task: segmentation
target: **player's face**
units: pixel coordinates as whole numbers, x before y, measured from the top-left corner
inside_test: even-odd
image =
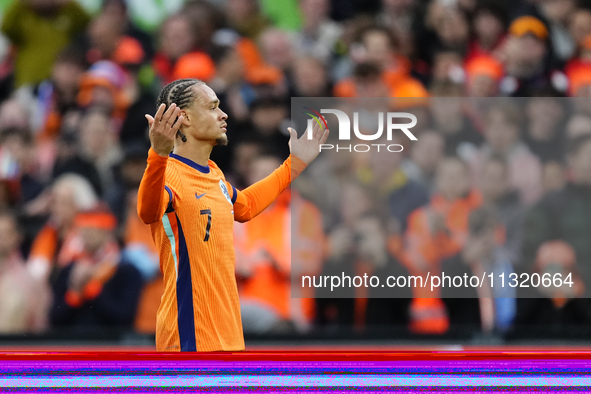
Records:
[[[197,140],[211,142],[215,145],[226,145],[228,141],[226,134],[226,125],[227,114],[221,110],[219,106],[220,102],[213,90],[203,83],[193,87],[195,95],[195,99],[192,105],[185,109],[186,118],[190,126],[188,132]]]

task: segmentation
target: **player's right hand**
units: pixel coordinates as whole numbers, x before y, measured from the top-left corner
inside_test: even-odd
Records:
[[[179,116],[180,110],[173,102],[165,112],[166,106],[165,104],[161,104],[154,117],[147,114],[145,115],[149,125],[149,136],[152,148],[157,154],[164,157],[168,157],[169,153],[173,150],[176,135],[183,121],[183,115]]]

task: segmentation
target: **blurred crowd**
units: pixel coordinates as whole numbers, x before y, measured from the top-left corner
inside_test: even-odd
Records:
[[[238,190],[271,173],[289,154],[288,131],[291,97],[415,97],[403,105],[420,120],[415,129],[418,142],[395,135],[404,152],[359,155],[327,150],[260,218],[235,226],[236,270],[245,332],[258,334],[340,329],[398,328],[421,334],[443,334],[457,327],[471,327],[477,331],[506,331],[517,326],[573,326],[591,323],[591,310],[586,299],[591,285],[591,99],[591,22],[591,3],[581,0],[240,0],[134,1],[10,0],[2,4],[0,80],[0,333],[44,332],[59,329],[118,328],[153,334],[162,290],[161,270],[149,228],[140,221],[136,211],[137,192],[150,146],[145,114],[154,114],[157,93],[166,84],[178,78],[199,78],[213,87],[227,115],[229,146],[215,148],[211,156]],[[338,298],[327,298],[326,289],[291,286],[301,275],[370,272],[381,275],[438,272],[571,273],[574,285],[529,298],[527,289],[481,289],[451,297],[409,289],[392,296],[375,289],[344,288]]]
[[[401,326],[414,333],[441,334],[471,328],[491,332],[507,333],[514,328],[553,329],[580,326],[590,323],[588,291],[591,281],[590,217],[591,199],[591,121],[591,99],[540,96],[528,98],[493,98],[431,97],[427,99],[398,101],[392,108],[416,114],[419,125],[411,130],[418,140],[413,142],[401,132],[392,134],[391,145],[405,148],[399,153],[388,152],[385,148],[361,153],[368,142],[352,137],[351,141],[341,141],[334,132],[327,141],[342,149],[328,149],[294,182],[294,188],[321,210],[326,239],[325,262],[319,272],[322,277],[376,275],[384,285],[388,276],[416,276],[428,281],[428,275],[456,277],[494,275],[493,285],[467,289],[463,284],[432,290],[413,285],[403,289],[377,286],[337,288],[316,284],[317,322],[325,326],[382,327]],[[360,121],[360,131],[365,134],[375,133],[375,125]],[[551,282],[540,283],[543,277],[570,283]],[[349,143],[360,148],[358,152],[348,152]],[[376,112],[358,116],[374,117]]]

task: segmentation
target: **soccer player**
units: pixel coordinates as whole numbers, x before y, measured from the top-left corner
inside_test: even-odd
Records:
[[[151,145],[148,157],[148,164],[140,185],[138,197],[138,213],[143,222],[150,224],[153,238],[160,252],[160,264],[164,279],[164,291],[157,317],[156,346],[158,351],[236,351],[245,349],[241,322],[240,307],[235,276],[235,256],[233,246],[233,221],[248,221],[264,210],[319,153],[319,145],[325,142],[329,131],[316,125],[313,130],[313,139],[297,138],[297,132],[290,128],[290,157],[268,177],[239,192],[226,181],[223,173],[209,157],[214,145],[227,145],[226,126],[227,115],[220,108],[220,102],[213,90],[200,80],[184,79],[167,84],[158,96],[158,109],[154,117],[147,115]]]

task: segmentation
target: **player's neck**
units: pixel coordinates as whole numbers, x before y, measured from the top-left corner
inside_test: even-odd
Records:
[[[188,159],[200,165],[204,166],[208,166],[208,162],[213,146],[199,141],[194,139],[189,139],[185,142],[181,142],[180,144],[175,144],[173,152],[175,154]]]

